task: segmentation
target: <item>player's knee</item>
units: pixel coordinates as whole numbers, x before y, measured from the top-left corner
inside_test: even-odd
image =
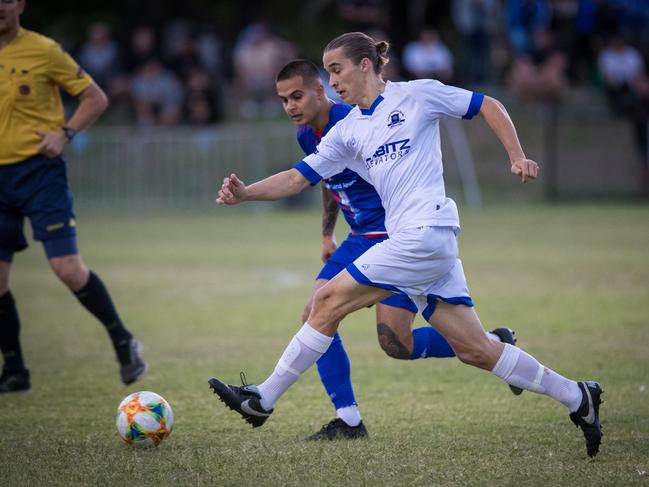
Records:
[[[52,268],[56,276],[68,287],[73,290],[78,290],[84,285],[87,280],[87,273],[85,272],[83,267],[70,262],[64,261],[52,264]]]
[[[377,335],[380,346],[382,349],[389,357],[402,360],[410,360],[412,353],[393,330],[384,323],[377,323]]]
[[[468,365],[469,365],[484,369],[489,369],[492,361],[491,356],[488,349],[480,346],[465,346],[457,348],[456,355],[460,361]]]
[[[313,297],[312,306],[309,316],[314,315],[327,315],[328,321],[335,322],[339,322],[344,317],[344,313],[341,312],[341,307],[336,305],[338,299],[334,292],[325,287],[318,290]]]
[[[311,312],[311,308],[310,303],[305,306],[301,316],[302,322],[303,323],[307,321]]]

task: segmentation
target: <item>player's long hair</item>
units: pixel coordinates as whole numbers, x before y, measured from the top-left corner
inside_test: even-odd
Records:
[[[387,41],[377,41],[371,37],[361,32],[349,32],[341,35],[329,42],[325,49],[325,52],[333,50],[342,47],[345,55],[348,58],[355,64],[359,64],[363,58],[367,58],[372,62],[375,74],[380,74],[383,68],[389,61],[387,55],[390,45]]]

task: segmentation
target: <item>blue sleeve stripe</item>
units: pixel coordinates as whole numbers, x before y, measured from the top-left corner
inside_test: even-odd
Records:
[[[308,165],[305,161],[302,161],[297,164],[294,167],[310,182],[312,186],[318,184],[322,179],[322,177]]]
[[[484,99],[484,95],[480,93],[474,92],[471,99],[469,107],[466,114],[461,118],[466,119],[472,119],[475,115],[479,113],[482,104]]]

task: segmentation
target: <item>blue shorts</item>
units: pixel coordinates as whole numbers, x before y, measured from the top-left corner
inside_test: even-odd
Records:
[[[73,198],[67,179],[66,161],[61,157],[49,158],[42,155],[37,155],[15,164],[0,165],[0,260],[10,262],[14,252],[20,251],[26,248],[28,244],[23,229],[25,217],[30,219],[34,240],[43,241],[48,258],[78,253],[76,242],[76,226],[73,208]]]
[[[357,235],[350,234],[335,251],[326,263],[316,278],[330,280],[369,249],[375,245],[387,239],[387,237],[375,238],[369,238]],[[381,303],[387,305],[408,310],[417,314],[417,308],[414,302],[405,294],[395,294],[385,299]]]

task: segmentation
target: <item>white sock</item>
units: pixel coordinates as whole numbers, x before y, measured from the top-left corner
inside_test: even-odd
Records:
[[[336,416],[342,420],[348,425],[352,427],[355,427],[359,425],[362,419],[357,405],[350,405],[336,410]]]
[[[582,394],[576,382],[568,379],[545,367],[524,351],[512,345],[504,344],[503,352],[492,371],[493,374],[499,377],[509,384],[531,391],[547,395],[564,404],[570,412],[576,411],[581,402]]]
[[[486,332],[487,337],[491,340],[497,342],[501,342],[501,341],[500,337],[490,332]]]
[[[326,352],[334,337],[329,337],[317,331],[306,322],[293,338],[279,360],[273,372],[258,388],[262,398],[260,402],[262,407],[267,410],[271,410],[277,400],[299,377],[305,371],[319,359]]]

